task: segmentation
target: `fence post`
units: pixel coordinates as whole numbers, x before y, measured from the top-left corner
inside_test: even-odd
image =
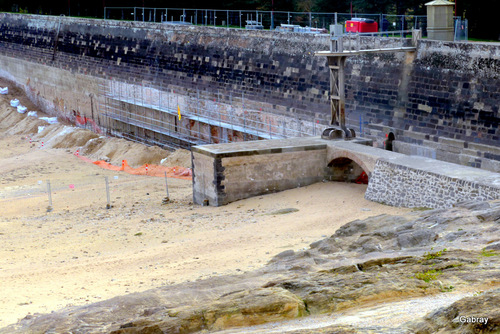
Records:
[[[403,38],[404,24],[405,17],[406,16],[402,15],[401,20],[401,39]]]
[[[108,176],[105,177],[106,192],[107,198],[107,202],[106,209],[110,209],[111,207],[110,198],[109,187],[109,183]]]
[[[168,173],[164,172],[165,177],[166,191],[167,197],[167,201],[169,198],[169,194],[168,185],[167,174]]]
[[[47,208],[47,212],[51,212],[53,209],[52,199],[51,192],[51,187],[50,180],[47,180],[47,191],[48,195],[49,205]]]

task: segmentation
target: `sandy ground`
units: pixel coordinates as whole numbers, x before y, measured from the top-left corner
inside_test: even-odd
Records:
[[[163,206],[162,199],[166,196],[165,179],[133,175],[105,170],[76,158],[73,154],[75,148],[40,148],[40,140],[30,143],[24,134],[6,135],[6,129],[0,130],[0,328],[29,314],[50,312],[68,305],[83,305],[131,292],[143,291],[154,287],[213,276],[249,271],[264,265],[276,254],[287,249],[303,249],[312,242],[330,235],[340,226],[350,221],[384,213],[399,214],[410,210],[385,206],[364,200],[365,185],[326,182],[287,191],[243,200],[218,208],[192,205],[191,181],[168,179],[169,194],[173,202]],[[109,178],[113,208],[106,210],[105,175]],[[51,182],[53,211],[48,213],[47,179]],[[300,211],[283,215],[271,215],[274,210],[293,207]]]

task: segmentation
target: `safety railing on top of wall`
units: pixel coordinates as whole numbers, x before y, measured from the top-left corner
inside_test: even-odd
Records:
[[[173,24],[197,25],[232,28],[251,29],[264,29],[310,33],[327,33],[331,24],[342,24],[353,18],[367,18],[377,22],[380,28],[384,21],[384,30],[391,31],[396,31],[416,29],[421,29],[426,36],[427,15],[403,15],[381,14],[351,13],[298,12],[284,11],[238,10],[198,9],[172,8],[128,7],[104,7],[104,19],[152,22],[159,22]]]

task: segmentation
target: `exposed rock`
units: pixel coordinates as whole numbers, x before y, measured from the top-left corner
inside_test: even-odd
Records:
[[[283,208],[285,209],[281,209],[268,213],[270,215],[279,215],[291,213],[298,212],[299,210],[295,208]]]
[[[485,203],[467,203],[467,208],[462,207],[414,212],[400,217],[380,216],[352,222],[338,229],[332,236],[311,244],[308,250],[288,250],[276,255],[263,269],[237,276],[222,276],[200,281],[169,286],[119,297],[82,307],[67,308],[47,315],[34,315],[4,329],[0,329],[0,333],[51,332],[120,333],[187,333],[252,325],[356,307],[368,302],[376,303],[473,287],[494,287],[500,284],[500,256],[499,251],[500,233],[498,212],[500,201]],[[500,315],[498,307],[500,291],[498,290],[462,300],[420,321],[402,326],[398,331],[381,327],[359,328],[347,326],[335,326],[316,331],[327,333],[369,333],[373,332],[396,333],[432,333],[440,331],[462,333],[460,328],[468,332],[494,332],[499,330]],[[452,321],[460,315],[483,316],[489,316],[487,327],[477,324],[460,325]]]
[[[482,210],[477,216],[480,220],[485,221],[489,221],[493,220],[500,223],[500,208],[496,208],[498,209],[490,210]]]
[[[500,241],[496,241],[498,242],[494,242],[485,247],[485,250],[496,250],[500,251]]]
[[[403,325],[413,333],[420,334],[443,333],[500,333],[500,289],[496,289],[473,297],[464,298],[454,303],[450,306],[439,310],[430,314],[423,319]]]
[[[216,330],[238,326],[249,326],[258,324],[303,316],[305,312],[305,307],[302,301],[288,291],[280,288],[271,288],[267,289],[260,289],[239,291],[221,296],[214,302],[206,306],[200,305],[193,308],[185,308],[170,310],[166,308],[162,309],[156,309],[153,313],[145,315],[145,313],[135,320],[122,324],[120,328],[111,332],[115,334],[134,333],[156,333],[159,329],[162,334],[166,329],[168,333],[186,333],[199,331],[203,329]]]
[[[438,239],[438,234],[434,232],[426,230],[417,230],[417,231],[399,234],[397,238],[398,244],[402,249],[407,248],[418,246],[424,246],[428,245],[432,243]]]
[[[295,252],[292,250],[287,250],[275,255],[275,256],[273,260],[280,259],[288,257],[295,255]]]
[[[455,207],[459,207],[467,209],[473,211],[481,210],[490,208],[490,204],[488,202],[468,201],[462,201],[453,206]]]

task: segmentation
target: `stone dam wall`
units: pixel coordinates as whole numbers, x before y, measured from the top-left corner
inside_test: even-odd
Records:
[[[156,144],[174,139],[137,125],[131,126],[119,118],[106,117],[106,100],[103,96],[103,88],[130,86],[162,91],[173,104],[185,100],[188,105],[194,102],[186,97],[196,96],[196,102],[205,106],[205,110],[222,110],[219,120],[238,116],[247,122],[254,122],[263,132],[305,135],[319,134],[329,121],[329,75],[325,58],[313,56],[315,51],[329,50],[329,36],[205,27],[186,26],[1,13],[0,18],[0,75],[15,81],[45,110],[73,121],[75,112],[92,118],[102,127],[144,138],[152,138]],[[419,40],[416,52],[358,56],[347,59],[346,86],[348,123],[363,136],[373,140],[375,146],[384,147],[386,135],[392,132],[395,138],[391,146],[398,152],[417,155],[500,172],[500,44],[460,43]],[[232,130],[219,131],[213,124],[196,124],[196,119],[165,117],[164,122],[171,122],[173,131],[218,144],[223,136],[236,140],[266,138],[260,133],[255,134]],[[146,115],[164,115],[160,112],[138,111],[134,103],[122,104],[129,113],[140,112]],[[134,87],[133,99],[139,98]]]

